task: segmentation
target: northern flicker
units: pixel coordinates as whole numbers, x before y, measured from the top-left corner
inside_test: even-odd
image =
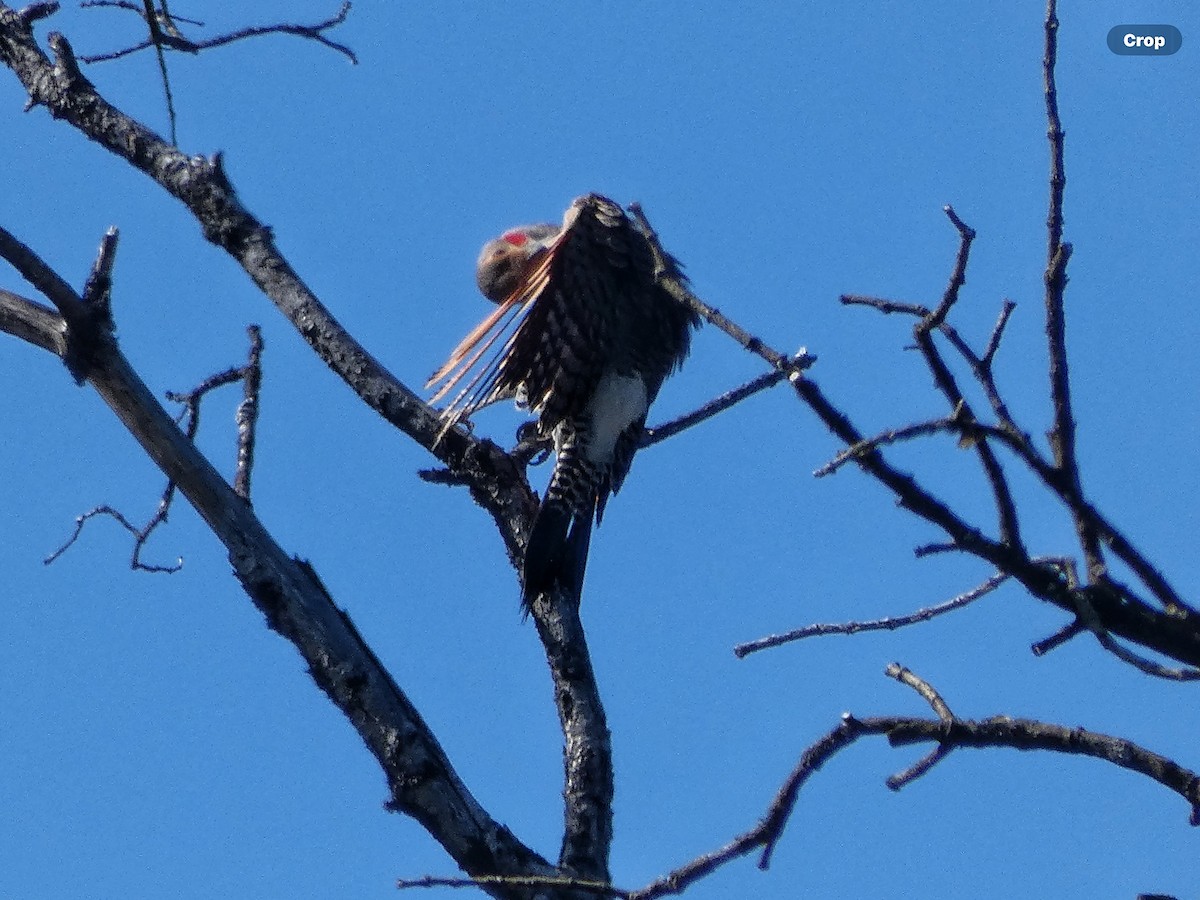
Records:
[[[527,611],[534,595],[558,587],[579,600],[593,521],[600,523],[608,497],[620,489],[642,436],[647,412],[666,377],[682,364],[699,318],[656,283],[653,254],[646,236],[615,202],[594,193],[576,199],[567,211],[561,227],[547,224],[517,227],[485,245],[477,265],[478,288],[499,307],[461,342],[445,365],[429,379],[429,386],[443,382],[434,402],[473,373],[442,416],[447,429],[487,404],[510,397],[536,414],[538,435],[552,439],[557,461],[531,531],[522,568],[522,607]]]

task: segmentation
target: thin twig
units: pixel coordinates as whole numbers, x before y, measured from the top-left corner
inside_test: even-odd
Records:
[[[937,328],[968,363],[984,391],[1001,425],[1015,429],[1012,419],[995,383],[992,367],[992,363],[1008,320],[1016,306],[1014,302],[1006,299],[1003,303],[999,318],[991,334],[988,345],[983,356],[977,354],[950,323],[944,320],[939,322]],[[924,305],[855,294],[842,294],[838,300],[845,306],[866,306],[887,314],[904,314],[923,319],[931,315],[931,310]]]
[[[552,876],[478,876],[474,878],[426,876],[414,879],[399,879],[395,885],[399,889],[446,887],[451,888],[481,888],[492,887],[535,888],[541,887],[582,892],[602,897],[612,897],[624,900],[630,897],[630,893],[603,882]]]
[[[975,231],[964,223],[951,206],[947,205],[943,210],[960,235],[959,247],[948,285],[937,308],[921,319],[914,328],[914,338],[934,378],[935,384],[945,397],[957,420],[972,423],[976,417],[934,342],[932,332],[944,323],[964,284],[971,245],[976,235]],[[1019,521],[1011,491],[1003,471],[990,446],[983,440],[975,440],[973,445],[989,483],[997,512],[1001,543],[1023,552]]]
[[[207,377],[195,388],[186,392],[168,390],[164,393],[168,400],[185,406],[179,419],[186,421],[185,432],[189,439],[194,439],[198,430],[200,415],[200,403],[205,395],[221,387],[242,381],[245,375],[245,368],[240,366],[230,368]]]
[[[946,542],[932,542],[920,545],[914,548],[914,556],[918,559],[945,553],[962,552],[972,552],[955,541],[948,541]]]
[[[99,506],[77,517],[73,533],[62,545],[43,560],[44,565],[50,565],[63,555],[79,538],[86,523],[91,519],[98,516],[108,516],[116,521],[135,538],[130,567],[135,570],[156,573],[174,573],[183,567],[183,556],[178,557],[175,565],[167,566],[142,563],[141,558],[141,551],[155,529],[167,520],[170,504],[170,493],[174,491],[174,484],[169,484],[167,490],[161,498],[156,512],[146,524],[140,528],[134,525],[119,511],[108,505]]]
[[[951,416],[946,418],[916,423],[898,428],[886,430],[877,435],[860,441],[842,450],[830,461],[813,472],[814,477],[825,477],[834,473],[848,462],[855,461],[865,454],[876,451],[881,447],[943,431],[952,431],[957,429],[957,424]]]
[[[894,661],[885,668],[885,675],[915,690],[931,707],[942,722],[952,722],[955,718],[947,703],[930,683],[916,675],[913,671]]]
[[[990,373],[994,359],[999,347],[1002,336],[1008,321],[1017,304],[1013,301],[1006,298],[1003,302],[1001,312],[992,332],[984,354],[980,361],[980,368]]]
[[[927,754],[907,768],[888,777],[885,781],[886,786],[891,790],[898,791],[912,782],[928,773],[934,766],[950,755],[950,747],[946,744],[938,744]]]
[[[1004,299],[1000,313],[982,357],[975,357],[974,353],[956,331],[948,327],[943,329],[950,341],[970,364],[977,380],[983,389],[1000,426],[1017,434],[1029,445],[1031,452],[1036,452],[1029,438],[1017,428],[995,382],[993,364],[1007,323],[1016,306],[1012,300]]]
[[[1087,628],[1076,618],[1048,637],[1031,645],[1031,652],[1036,656],[1043,656],[1081,634],[1087,633]]]
[[[789,376],[786,371],[775,370],[762,375],[717,397],[693,411],[662,424],[645,430],[640,446],[644,449],[665,440],[722,412],[753,395],[776,385]],[[797,364],[802,364],[805,368],[815,362],[815,357],[808,356],[804,351],[800,351],[794,358]]]
[[[347,46],[329,39],[322,33],[346,22],[352,4],[348,1],[342,3],[338,13],[323,21],[309,25],[282,23],[273,25],[248,27],[205,40],[194,40],[186,38],[176,30],[176,34],[171,36],[162,35],[161,30],[159,41],[152,39],[124,49],[101,54],[80,57],[86,64],[114,60],[153,46],[184,51],[192,53],[225,45],[243,39],[274,34],[288,34],[316,41],[344,55],[354,64],[359,63],[356,54]],[[132,4],[109,2],[91,2],[84,6],[115,6],[127,9],[136,9]],[[142,13],[154,30],[159,27],[160,15]],[[199,25],[203,24],[178,17],[174,20]],[[148,8],[150,0],[144,0]]]
[[[873,308],[887,315],[892,314],[904,314],[924,318],[930,314],[930,310],[921,304],[909,303],[856,294],[842,294],[839,298],[840,303],[848,306],[859,305]]]
[[[722,866],[761,847],[759,867],[766,869],[796,805],[800,790],[815,773],[836,754],[867,735],[884,735],[893,746],[934,741],[939,747],[914,766],[887,781],[894,790],[926,771],[949,751],[958,748],[1014,748],[1024,750],[1041,750],[1094,757],[1149,777],[1183,797],[1191,808],[1191,824],[1200,824],[1200,776],[1172,761],[1123,739],[1084,730],[1030,720],[999,717],[983,720],[955,719],[940,694],[925,681],[898,664],[888,667],[888,674],[919,691],[939,714],[937,720],[903,717],[858,718],[846,712],[838,725],[807,748],[780,788],[759,823],[720,848],[688,862],[641,889],[623,895],[630,900],[647,900],[679,893]]]
[[[890,663],[885,670],[886,675],[914,689],[932,708],[948,731],[955,718],[948,705],[933,686],[910,670],[898,663]],[[930,752],[906,769],[887,778],[885,784],[890,790],[897,791],[926,773],[948,756],[952,748],[947,742],[939,742]]]
[[[1119,643],[1106,631],[1093,632],[1098,641],[1104,648],[1115,656],[1150,676],[1172,681],[1193,681],[1200,680],[1200,668],[1188,667],[1168,667],[1149,659],[1126,648]]]
[[[1064,134],[1058,109],[1056,80],[1057,38],[1059,23],[1056,12],[1056,0],[1047,0],[1043,68],[1044,94],[1050,155],[1049,204],[1047,219],[1047,260],[1044,278],[1045,294],[1046,331],[1049,361],[1049,379],[1054,423],[1049,435],[1056,470],[1069,491],[1075,495],[1082,495],[1081,481],[1076,452],[1076,424],[1073,414],[1066,343],[1065,308],[1066,267],[1072,251],[1071,245],[1063,242],[1063,204],[1066,181],[1064,159]],[[1088,582],[1094,582],[1106,577],[1107,570],[1097,529],[1084,517],[1075,515],[1077,535],[1087,564]]]
[[[1050,192],[1047,222],[1048,238],[1047,265],[1051,267],[1058,256],[1062,245],[1063,225],[1063,200],[1066,181],[1064,159],[1064,136],[1057,101],[1056,75],[1058,18],[1056,13],[1057,0],[1048,0],[1044,23],[1043,85],[1047,122],[1047,133],[1050,149]]]
[[[960,234],[960,244],[950,279],[939,306],[923,320],[919,327],[926,333],[939,326],[946,318],[952,306],[957,300],[960,288],[965,284],[965,277],[971,245],[976,236],[976,231],[965,224],[950,205],[945,205],[943,211]]]
[[[177,119],[165,56],[164,47],[167,43],[160,25],[160,17],[154,10],[152,6],[152,0],[143,0],[145,13],[145,20],[149,29],[150,41],[154,47],[161,78],[169,119],[169,132],[171,144],[178,146],[177,129]]]
[[[166,391],[166,399],[184,405],[180,416],[187,438],[194,441],[199,429],[201,402],[205,395],[221,387],[241,381],[244,395],[235,415],[238,434],[235,478],[233,485],[235,492],[245,500],[249,500],[262,374],[261,361],[263,346],[260,326],[250,325],[247,329],[250,345],[247,363],[210,376],[189,392]]]
[[[1007,573],[996,573],[980,585],[938,605],[922,608],[910,614],[873,620],[826,624],[814,624],[782,634],[772,635],[736,645],[733,650],[737,657],[743,658],[749,654],[807,638],[834,634],[851,635],[866,631],[893,630],[924,622],[966,606],[994,590],[1011,576]]]

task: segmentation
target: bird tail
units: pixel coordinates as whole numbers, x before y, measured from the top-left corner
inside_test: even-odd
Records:
[[[595,511],[595,497],[581,509],[573,511],[571,503],[564,497],[549,496],[543,502],[535,518],[527,547],[522,569],[522,594],[521,605],[523,614],[528,616],[534,596],[559,588],[578,605],[580,601]]]

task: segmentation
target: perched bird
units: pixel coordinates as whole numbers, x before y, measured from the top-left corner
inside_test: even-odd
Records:
[[[435,402],[473,374],[442,415],[446,430],[491,402],[512,397],[536,414],[538,435],[552,440],[557,460],[531,532],[522,568],[522,607],[527,611],[534,596],[557,587],[579,600],[593,521],[600,523],[608,496],[621,488],[642,435],[647,412],[666,377],[682,364],[700,318],[656,283],[654,258],[648,238],[615,202],[593,193],[574,200],[560,226],[544,224],[513,228],[484,246],[477,265],[478,288],[499,307],[467,336],[426,386],[442,383]],[[667,260],[674,276],[681,277],[674,259]]]

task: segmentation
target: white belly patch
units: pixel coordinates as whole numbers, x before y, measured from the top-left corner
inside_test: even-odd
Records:
[[[586,409],[591,421],[591,435],[584,455],[594,464],[610,464],[618,436],[632,424],[645,416],[648,409],[648,398],[645,383],[641,377],[635,375],[625,376],[607,372],[601,379]]]

